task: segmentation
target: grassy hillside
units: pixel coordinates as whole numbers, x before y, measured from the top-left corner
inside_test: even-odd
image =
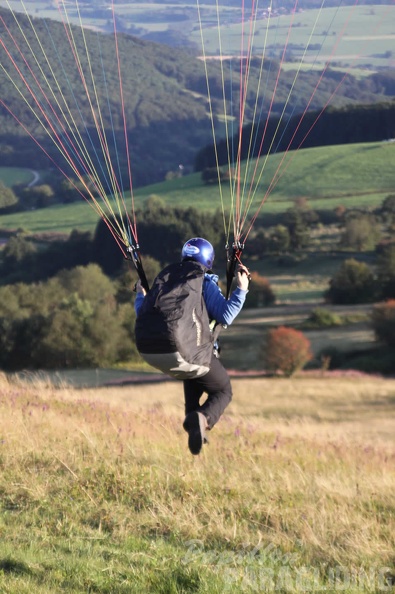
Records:
[[[160,385],[76,391],[66,388],[55,390],[46,383],[10,383],[0,378],[0,422],[1,452],[0,501],[2,509],[0,525],[0,590],[8,594],[53,593],[148,594],[207,594],[267,592],[293,593],[322,591],[367,594],[390,591],[394,573],[395,526],[393,513],[395,434],[393,411],[395,386],[394,380],[364,379],[234,380],[234,401],[210,436],[210,441],[198,459],[189,454],[182,425],[183,415],[180,383],[172,382]]]
[[[306,197],[313,209],[332,209],[339,205],[349,208],[357,207],[370,208],[378,207],[386,196],[393,191],[395,184],[395,171],[393,166],[395,150],[395,143],[378,143],[324,147],[301,150],[295,153],[289,153],[283,165],[285,172],[264,206],[261,214],[273,212],[283,212],[292,206],[295,198]],[[96,213],[83,199],[76,203],[9,215],[0,217],[0,228],[13,229],[21,227],[36,233],[56,231],[67,233],[73,229],[94,230],[98,219]],[[181,178],[146,187],[136,192],[136,207],[143,203],[152,194],[158,195],[169,205],[186,207],[191,206],[212,211],[221,207],[218,186],[204,186],[198,173]],[[255,209],[259,205],[283,155],[279,154],[269,157],[263,174],[261,187],[255,198]],[[228,189],[224,184],[224,201],[226,209],[231,205]],[[252,164],[249,171],[251,176],[253,169]]]

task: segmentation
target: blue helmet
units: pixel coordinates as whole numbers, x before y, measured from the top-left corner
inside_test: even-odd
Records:
[[[200,237],[196,237],[191,239],[185,243],[182,249],[182,259],[190,259],[199,262],[204,265],[207,269],[211,269],[215,256],[214,249],[210,242]]]

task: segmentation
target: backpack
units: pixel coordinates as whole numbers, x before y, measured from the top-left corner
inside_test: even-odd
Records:
[[[151,288],[145,297],[137,318],[135,328],[136,346],[142,357],[152,366],[177,379],[188,379],[205,375],[209,371],[213,350],[213,338],[210,328],[210,323],[203,296],[203,286],[205,269],[200,263],[188,260],[172,264],[163,269],[155,279]]]

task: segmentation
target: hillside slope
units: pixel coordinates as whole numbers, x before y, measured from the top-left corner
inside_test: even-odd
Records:
[[[5,109],[5,104],[57,161],[61,158],[33,115],[29,105],[33,107],[42,119],[41,114],[11,63],[10,56],[34,93],[38,95],[43,111],[47,112],[56,107],[56,102],[67,105],[80,127],[83,140],[92,140],[92,154],[99,144],[84,86],[88,88],[93,97],[96,93],[102,109],[102,121],[111,143],[117,146],[121,169],[126,170],[126,155],[122,145],[124,137],[121,96],[117,74],[115,46],[113,36],[73,27],[67,32],[61,23],[18,15],[17,22],[10,11],[0,8],[0,15],[6,28],[4,42],[8,52],[2,47],[0,54],[0,63],[5,67],[0,73],[1,97],[3,104],[0,108],[0,154],[3,165],[34,166],[41,169],[48,166],[48,158],[39,152],[33,141],[26,142],[26,134]],[[177,169],[179,164],[191,167],[197,150],[211,140],[211,130],[208,115],[206,83],[203,64],[194,53],[140,40],[129,35],[119,35],[119,47],[125,108],[135,186],[162,179],[167,171]],[[338,105],[360,102],[371,103],[387,99],[391,92],[391,85],[386,85],[373,76],[360,81],[350,76],[337,93],[332,103]],[[220,136],[223,123],[223,109],[220,66],[215,61],[208,64],[212,104]],[[319,77],[318,73],[300,72],[298,78],[298,105],[288,105],[287,110],[301,110],[308,101]],[[310,104],[309,109],[319,109],[327,102],[339,83],[338,76],[329,72]],[[295,73],[287,70],[280,78],[272,113],[280,115]],[[266,96],[262,98],[262,113],[267,113],[276,76],[275,64],[267,74]],[[87,74],[83,85],[67,36],[72,35],[82,68]],[[251,63],[250,84],[256,85],[260,75],[258,64]],[[247,97],[246,117],[253,112],[255,95]],[[239,81],[235,72],[234,89],[236,99]],[[44,88],[48,100],[40,95],[39,86]],[[19,89],[26,98],[22,100]]]
[[[350,208],[356,207],[373,208],[379,206],[386,195],[392,193],[395,182],[395,171],[393,166],[395,149],[395,143],[383,142],[352,145],[321,147],[302,150],[295,153],[289,152],[289,163],[283,177],[267,200],[262,210],[262,216],[271,213],[282,212],[293,206],[293,201],[298,198],[307,198],[313,209],[331,210],[340,205]],[[88,230],[93,231],[98,221],[97,213],[82,200],[75,203],[2,216],[0,226],[4,229],[12,229],[23,228],[35,233],[61,232],[68,233],[73,229]],[[144,187],[135,193],[136,208],[143,206],[150,195],[158,196],[169,206],[187,207],[192,206],[211,212],[220,208],[220,199],[217,185],[204,186],[200,174],[191,174],[181,178]],[[252,207],[252,213],[258,206],[283,155],[269,156],[263,177],[261,189],[258,193]],[[230,199],[224,186],[224,207],[230,206]]]

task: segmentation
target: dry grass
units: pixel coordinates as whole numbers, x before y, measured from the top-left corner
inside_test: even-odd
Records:
[[[1,500],[0,591],[13,594],[27,592],[175,592],[272,591],[262,589],[263,569],[277,573],[286,566],[292,586],[275,591],[298,591],[295,574],[307,568],[317,574],[318,584],[336,587],[327,569],[394,568],[395,421],[395,381],[370,378],[355,379],[234,380],[234,400],[199,457],[189,455],[182,426],[182,386],[177,383],[76,391],[66,387],[56,390],[45,382],[29,384],[0,380]],[[343,592],[377,592],[379,572],[372,583],[341,588]],[[198,551],[191,547],[191,540],[199,541]]]

